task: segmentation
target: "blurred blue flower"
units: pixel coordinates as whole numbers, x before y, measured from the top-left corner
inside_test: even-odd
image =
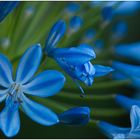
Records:
[[[115,72],[112,72],[112,78],[115,80],[124,80],[128,79],[126,76],[121,73],[117,71],[113,71]]]
[[[0,4],[0,23],[11,11],[12,13],[12,11],[19,3],[19,1],[1,1]]]
[[[70,2],[69,5],[68,3],[65,9],[66,12],[71,15],[77,12],[80,8],[80,4],[74,2]]]
[[[74,107],[76,108],[72,108],[58,115],[59,119],[59,121],[61,124],[70,125],[77,125],[75,126],[80,125],[84,125],[88,123],[90,119],[90,109],[87,107]]]
[[[4,108],[0,114],[0,127],[3,132],[6,136],[11,137],[17,134],[20,128],[20,123],[19,110],[18,112],[19,107],[21,107],[25,114],[33,120],[40,124],[47,126],[49,126],[55,124],[59,122],[59,120],[56,114],[52,111],[46,107],[39,104],[29,99],[25,94],[30,95],[42,97],[47,97],[55,95],[56,93],[60,91],[64,84],[65,79],[63,75],[60,73],[56,71],[52,70],[45,71],[41,73],[34,77],[33,77],[39,66],[41,59],[42,55],[42,51],[41,47],[38,43],[37,45],[34,45],[28,49],[27,50],[24,54],[20,60],[16,73],[16,76],[14,80],[12,77],[12,66],[8,59],[4,56],[5,55],[0,54],[0,82],[1,90],[0,101],[6,100]]]
[[[103,121],[100,121],[98,125],[101,130],[110,138],[117,139],[135,139],[140,138],[140,108],[138,106],[134,105],[135,106],[132,106],[130,114],[131,126],[131,128],[129,128],[119,127]]]
[[[103,40],[99,39],[98,39],[93,42],[95,50],[98,50],[99,51],[103,49],[104,45],[104,44]]]
[[[136,1],[122,1],[117,7],[114,11],[115,13],[115,15],[131,15],[135,13],[140,10],[140,2]]]
[[[64,35],[64,34],[66,30],[66,25],[64,21],[62,20],[58,20],[53,26],[51,29],[51,31],[50,31],[48,36],[46,40],[45,48],[45,52],[49,55],[49,53],[52,49],[56,47],[57,44]]]
[[[115,101],[121,106],[129,111],[130,111],[130,110],[133,105],[138,105],[136,106],[140,107],[140,100],[136,99],[134,99],[121,95],[120,96],[119,94],[115,96]]]
[[[114,12],[112,7],[111,6],[107,6],[102,8],[102,14],[101,12],[102,16],[103,22],[110,22],[112,19],[114,15],[114,13],[112,12]]]
[[[96,30],[91,28],[89,29],[85,32],[85,39],[93,39],[94,38],[96,34]]]
[[[113,30],[113,34],[114,38],[118,39],[116,38],[122,38],[127,34],[128,30],[128,26],[126,22],[124,21],[119,21],[114,25]]]
[[[129,59],[133,59],[134,60],[140,62],[140,54],[139,56],[140,48],[140,42],[136,42],[138,43],[123,44],[118,45],[114,47],[114,50],[115,54],[120,56],[125,57]]]
[[[70,20],[70,31],[74,32],[78,31],[83,24],[83,19],[79,16],[73,16]]]
[[[134,86],[138,88],[140,88],[140,66],[127,64],[120,62],[114,61],[112,64],[113,68],[118,71],[118,72],[123,74],[123,75],[131,80],[133,85]]]
[[[126,2],[122,1],[124,2],[120,2],[115,8],[114,5],[118,3],[116,2],[106,2],[108,3],[104,2],[106,3],[102,6],[101,5],[102,9],[102,15],[103,21],[110,22],[113,18],[114,16],[119,15],[131,15],[135,13],[139,10],[140,10],[140,2],[134,1],[124,1]]]

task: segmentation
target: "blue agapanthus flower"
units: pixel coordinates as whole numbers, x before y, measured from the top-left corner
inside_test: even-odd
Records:
[[[89,46],[85,44],[81,44],[81,45],[77,47],[67,48],[58,48],[54,49],[51,53],[51,57],[53,57],[60,66],[64,69],[66,73],[70,75],[73,79],[83,81],[86,85],[91,86],[92,84],[95,76],[96,77],[103,76],[109,73],[113,70],[111,67],[109,67],[98,65],[93,65],[90,61],[91,59],[95,59],[96,56],[94,50]]]
[[[53,37],[53,32],[55,33],[57,30],[57,33],[55,37],[57,43],[59,41],[60,33],[62,36],[62,32],[60,28],[54,28],[56,27],[60,27],[56,25],[59,24],[59,20],[52,28],[50,33],[46,42],[46,44],[50,44],[48,48],[48,45],[45,46],[45,53],[49,56],[53,58],[73,80],[74,80],[81,90],[83,92],[82,88],[80,86],[77,82],[77,80],[81,81],[87,85],[90,86],[92,85],[94,78],[94,77],[99,76],[104,76],[114,70],[110,67],[103,66],[97,65],[94,66],[90,61],[90,60],[95,59],[96,55],[93,49],[93,48],[86,44],[82,44],[77,47],[65,48],[54,48],[54,45],[50,45],[53,44],[53,40],[49,39]],[[57,36],[58,34],[58,38]],[[63,31],[63,28],[62,29]],[[56,30],[53,30],[54,29]]]
[[[0,116],[0,128],[6,136],[11,137],[17,134],[20,128],[19,106],[20,107],[21,107],[24,113],[34,121],[38,123],[43,125],[48,126],[55,124],[59,122],[59,119],[57,115],[52,111],[48,108],[37,103],[29,99],[26,95],[30,95],[37,96],[45,98],[46,97],[52,96],[59,92],[63,86],[65,81],[64,77],[61,73],[54,70],[51,70],[45,71],[41,73],[34,77],[34,75],[38,68],[41,60],[42,54],[42,50],[40,45],[36,44],[31,47],[25,52],[20,61],[17,69],[15,78],[13,78],[13,74],[12,67],[11,63],[9,61],[4,55],[0,54],[0,84],[1,90],[0,95],[0,99],[1,103],[4,99],[5,101],[5,106],[3,110],[1,111]]]
[[[71,126],[75,125],[77,126],[78,125],[85,125],[89,122],[90,118],[90,109],[87,107],[74,107],[76,108],[72,108],[58,115],[60,123],[62,124],[69,125],[73,125]]]
[[[11,11],[12,13],[12,11],[19,3],[19,1],[1,1],[0,4],[0,23]]]
[[[140,54],[139,56],[140,48],[140,42],[136,42],[138,43],[123,44],[118,45],[114,47],[114,50],[115,54],[120,56],[125,57],[129,59],[133,59],[134,60],[140,62]]]
[[[65,71],[68,74],[74,79],[77,79],[83,82],[87,85],[92,85],[93,79],[93,77],[95,73],[95,69],[91,63],[90,60],[96,57],[96,56],[92,48],[85,44],[83,44],[78,47],[66,48],[57,48],[52,51],[51,55],[56,61]]]
[[[135,106],[132,106],[130,114],[131,126],[130,128],[119,127],[103,121],[100,121],[98,125],[99,127],[106,135],[107,136],[110,138],[117,139],[135,139],[140,138],[140,108],[138,106],[134,105]]]

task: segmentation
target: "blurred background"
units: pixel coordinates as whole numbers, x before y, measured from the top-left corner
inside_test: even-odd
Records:
[[[66,21],[67,25],[67,31],[62,40],[59,42],[58,47],[70,47],[77,46],[81,43],[87,43],[95,48],[95,52],[97,52],[97,58],[91,62],[95,64],[111,65],[112,60],[123,60],[117,56],[113,55],[113,49],[114,45],[124,43],[129,43],[138,42],[140,39],[140,10],[132,14],[124,15],[119,15],[112,17],[108,19],[104,19],[102,12],[104,5],[106,6],[106,2],[97,3],[91,2],[74,2],[80,7],[70,7],[71,2],[29,2],[20,2],[19,6],[0,24],[0,51],[9,57],[14,63],[14,68],[16,68],[19,58],[24,51],[31,45],[36,43],[40,43],[44,47],[46,39],[50,30],[53,25],[57,20],[62,19]],[[61,71],[66,76],[67,80],[65,85],[62,91],[58,95],[44,99],[34,97],[30,97],[48,107],[52,108],[55,112],[60,113],[67,109],[77,106],[89,106],[91,109],[91,115],[92,119],[99,120],[104,120],[117,125],[122,126],[130,126],[129,114],[114,102],[114,94],[119,93],[124,93],[125,95],[132,96],[135,90],[133,88],[129,87],[127,81],[118,81],[112,80],[112,74],[101,78],[95,79],[94,83],[92,87],[87,87],[81,84],[84,89],[86,94],[85,98],[80,98],[80,91],[76,85],[73,82],[53,60],[49,58],[47,58],[45,69],[55,69]],[[103,134],[95,124],[91,122],[88,125],[79,127],[66,126],[62,125],[57,125],[49,127],[42,126],[30,120],[21,110],[20,114],[21,118],[21,130],[15,138],[85,138],[107,138]],[[116,24],[121,21],[125,22],[126,26],[122,30],[123,34],[119,34],[116,38],[114,30]],[[82,18],[75,23],[71,23],[71,19],[75,16]],[[95,30],[91,34],[91,38],[86,34],[89,29]],[[5,136],[0,132],[0,138],[5,138]],[[118,2],[113,8],[114,9],[122,2]],[[3,106],[1,103],[1,110]]]

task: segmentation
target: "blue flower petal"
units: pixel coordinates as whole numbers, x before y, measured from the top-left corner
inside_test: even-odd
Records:
[[[132,99],[122,95],[116,95],[115,98],[116,102],[123,107],[128,110],[130,110],[133,105],[138,105],[136,106],[140,107],[140,100]]]
[[[132,134],[133,132],[133,135],[137,135],[137,132],[140,137],[140,135],[139,131],[140,133],[140,108],[138,106],[134,105],[133,104],[130,115],[131,123],[131,129],[130,133]]]
[[[52,54],[55,59],[59,61],[63,61],[69,64],[76,65],[81,65],[87,62],[96,57],[94,50],[89,46],[85,44],[84,44],[80,45],[80,46],[76,48],[77,47],[67,48],[62,48],[64,49],[56,48],[53,52],[53,54]]]
[[[118,70],[120,72],[125,75],[125,76],[130,78],[135,77],[140,77],[140,66],[137,66],[123,63],[115,61],[114,61],[112,65],[114,69]]]
[[[86,52],[88,54],[92,56],[92,59],[95,59],[96,57],[96,55],[92,47],[87,44],[80,44],[77,48],[81,49],[81,50]]]
[[[0,89],[0,104],[7,96],[7,92],[8,94],[9,89],[4,90],[6,89]]]
[[[49,52],[53,49],[63,36],[66,30],[66,25],[64,21],[62,20],[60,20],[56,22],[53,26],[50,32],[46,41],[45,48],[45,52],[48,53],[49,56]]]
[[[129,59],[132,59],[136,61],[140,62],[140,54],[139,56],[140,48],[140,42],[136,42],[138,43],[126,44],[121,44],[114,47],[115,53],[117,55],[125,57]]]
[[[4,95],[0,95],[0,103],[5,100],[7,95],[5,93]]]
[[[86,80],[84,82],[86,85],[91,86],[94,80],[95,70],[95,69],[91,62],[87,62],[89,63],[85,63],[84,66],[85,67],[85,71],[83,71],[83,74],[85,72],[86,76]]]
[[[60,123],[68,125],[84,125],[88,123],[90,119],[90,109],[87,107],[75,107],[77,108],[72,108],[60,114],[59,113],[59,117]]]
[[[88,62],[83,65],[77,67],[73,75],[73,78],[75,78],[85,83],[86,85],[91,86],[94,80],[95,70],[95,69],[91,62]]]
[[[0,23],[11,11],[12,13],[12,11],[19,3],[19,1],[1,1],[0,4]]]
[[[31,81],[27,84],[23,86],[24,90],[25,93],[37,96],[44,97],[52,96],[59,92],[62,88],[64,86],[65,78],[60,72],[53,70],[47,70],[49,71],[45,71],[41,73],[37,76]]]
[[[104,76],[108,74],[113,71],[114,71],[114,69],[108,66],[98,65],[94,65],[95,71],[95,75],[93,76],[97,77]]]
[[[0,127],[3,132],[7,137],[11,137],[15,136],[18,132],[20,128],[20,119],[18,110],[18,106],[17,105],[11,106],[11,104],[7,104],[4,108],[0,114]]]
[[[114,139],[121,137],[119,136],[123,136],[120,138],[124,138],[124,135],[129,133],[130,129],[131,128],[122,128],[111,124],[103,121],[100,121],[98,124],[99,128],[103,131],[104,134],[110,138],[116,138]]]
[[[8,88],[11,83],[13,83],[12,76],[12,66],[8,59],[4,56],[5,55],[0,54],[0,85],[4,87]]]
[[[121,139],[122,140],[126,138],[125,134],[118,134],[115,136],[114,137],[113,139],[117,140],[116,139],[118,140]]]
[[[140,132],[139,134],[140,130],[137,130],[137,131],[129,133],[127,137],[127,139],[139,139],[140,137]]]
[[[39,44],[35,44],[37,45],[34,45],[28,49],[26,51],[22,57],[19,63],[16,74],[16,82],[19,83],[25,84],[25,83],[29,81],[37,70],[41,60],[42,54],[42,50],[40,45]]]
[[[33,120],[38,123],[46,126],[50,126],[55,124],[59,122],[59,120],[56,114],[46,107],[39,104],[33,101],[32,101],[24,95],[22,95],[22,101],[23,101],[21,105],[23,110],[26,114],[29,117]]]

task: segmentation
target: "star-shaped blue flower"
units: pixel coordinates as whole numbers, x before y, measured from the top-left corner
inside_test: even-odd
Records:
[[[59,122],[59,120],[56,114],[52,111],[46,107],[39,104],[29,99],[26,95],[30,95],[37,96],[45,98],[46,97],[52,96],[59,92],[63,86],[65,81],[65,80],[64,76],[60,73],[54,70],[51,70],[45,71],[41,73],[34,77],[34,75],[38,68],[41,60],[42,55],[42,51],[41,47],[38,43],[37,45],[34,45],[28,49],[27,50],[22,57],[20,61],[14,79],[13,76],[12,66],[9,61],[4,55],[0,54],[0,85],[1,89],[0,96],[0,101],[6,100],[5,105],[5,106],[1,113],[0,114],[0,128],[6,136],[11,137],[17,134],[20,128],[19,106],[22,109],[25,114],[33,120],[40,124],[47,126],[53,125]]]
[[[119,127],[103,121],[100,121],[98,125],[101,130],[110,138],[119,139],[135,139],[140,138],[140,108],[138,106],[134,105],[131,110],[130,115],[131,124],[131,128],[127,128]]]

